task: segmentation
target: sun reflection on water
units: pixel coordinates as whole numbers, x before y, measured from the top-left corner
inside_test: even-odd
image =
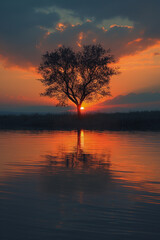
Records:
[[[133,134],[129,133],[107,132],[100,132],[81,130],[76,131],[65,131],[61,132],[57,131],[49,132],[7,132],[1,132],[1,139],[0,137],[1,148],[0,179],[9,178],[15,176],[19,176],[31,173],[34,174],[46,173],[57,174],[63,170],[64,172],[68,169],[76,171],[76,174],[82,174],[82,170],[89,174],[95,173],[95,178],[101,174],[108,174],[112,179],[112,181],[118,181],[129,187],[140,191],[160,194],[160,184],[159,169],[160,165],[159,160],[159,149],[158,144],[160,137],[159,133],[151,134],[144,133],[144,135],[137,133]],[[83,193],[82,189],[78,189]]]

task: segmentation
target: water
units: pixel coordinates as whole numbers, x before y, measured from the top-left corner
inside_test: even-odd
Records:
[[[126,239],[156,239],[160,239],[160,133],[144,132],[126,133],[128,132],[108,132],[82,131],[67,131],[63,132],[57,131],[46,132],[12,131],[0,132],[0,240],[22,240],[30,239],[39,240],[44,239],[48,240],[53,239],[93,239],[113,239],[117,240]]]

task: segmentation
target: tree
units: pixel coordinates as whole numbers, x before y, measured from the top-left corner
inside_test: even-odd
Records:
[[[45,92],[40,95],[56,98],[61,106],[66,106],[69,100],[73,102],[77,107],[77,111],[79,118],[81,114],[81,106],[84,101],[93,101],[105,96],[110,95],[110,89],[109,85],[111,76],[112,76],[118,73],[117,69],[108,65],[115,62],[113,55],[110,54],[110,50],[106,50],[100,45],[89,45],[83,46],[82,51],[76,52],[71,49],[72,48],[60,47],[52,52],[46,52],[42,57],[42,62],[39,66],[38,71],[42,76],[41,81],[45,87]]]

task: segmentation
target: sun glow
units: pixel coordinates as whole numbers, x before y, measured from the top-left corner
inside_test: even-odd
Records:
[[[84,107],[79,108],[82,110],[84,110]]]

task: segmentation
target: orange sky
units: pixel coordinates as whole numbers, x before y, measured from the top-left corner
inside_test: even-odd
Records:
[[[120,68],[121,74],[112,78],[111,83],[111,92],[113,97],[116,97],[118,95],[124,95],[133,92],[139,93],[140,92],[155,91],[160,90],[160,55],[155,53],[160,51],[160,45],[158,44],[154,46],[137,54],[129,56],[123,57],[120,60],[117,64]],[[43,91],[42,83],[35,79],[39,77],[34,68],[30,69],[21,69],[17,67],[5,68],[1,63],[0,68],[0,86],[1,92],[0,101],[5,104],[24,105],[54,105],[56,100],[45,97],[40,97],[39,93]],[[85,102],[83,106],[87,106]]]
[[[111,79],[111,92],[113,98],[119,95],[127,95],[131,93],[141,94],[146,93],[160,94],[160,34],[159,27],[160,17],[159,12],[160,2],[155,0],[151,1],[141,0],[128,1],[106,0],[93,1],[93,0],[70,1],[62,0],[63,1],[56,0],[52,1],[48,0],[42,1],[25,1],[15,0],[14,1],[6,0],[1,3],[0,13],[0,88],[1,92],[0,99],[0,107],[11,106],[31,106],[35,105],[44,106],[48,105],[53,106],[57,103],[55,100],[38,96],[43,90],[41,83],[35,80],[38,76],[34,68],[39,65],[42,56],[46,51],[50,52],[61,46],[71,47],[75,50],[81,50],[83,45],[94,44],[100,44],[106,49],[110,48],[112,53],[120,61],[116,64],[120,67],[121,74]],[[84,107],[96,105],[84,103]]]

